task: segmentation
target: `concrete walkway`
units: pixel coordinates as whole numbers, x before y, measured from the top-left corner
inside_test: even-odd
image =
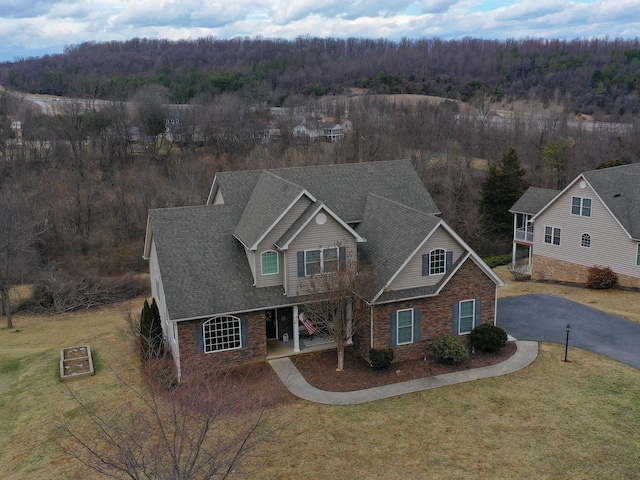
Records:
[[[354,405],[429,389],[486,378],[508,374],[524,368],[532,363],[538,355],[538,342],[516,341],[517,349],[515,354],[500,364],[469,370],[397,383],[351,392],[330,392],[321,390],[309,385],[289,358],[282,358],[270,360],[270,364],[285,386],[294,394],[299,397],[312,402],[331,405]]]

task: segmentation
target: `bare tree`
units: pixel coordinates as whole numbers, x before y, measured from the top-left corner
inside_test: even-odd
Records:
[[[38,263],[38,253],[36,242],[38,235],[43,229],[31,218],[28,212],[26,199],[16,188],[5,188],[0,190],[0,302],[7,320],[7,328],[13,328],[12,313],[10,298],[10,292],[13,287],[25,281]]]
[[[68,392],[82,414],[60,419],[60,425],[64,435],[60,445],[66,453],[87,467],[106,477],[116,479],[138,479],[187,480],[230,479],[250,475],[249,457],[267,449],[271,437],[283,426],[276,421],[269,423],[264,404],[258,408],[243,408],[242,396],[248,391],[243,386],[246,379],[219,365],[213,369],[190,368],[188,381],[177,384],[172,361],[166,357],[158,359],[155,352],[149,351],[143,361],[142,380],[134,372],[114,373],[124,389],[121,402],[117,405],[91,401],[69,387]],[[124,333],[135,337],[140,331],[134,318],[129,314],[130,331]]]
[[[304,306],[304,314],[312,325],[317,326],[331,337],[337,345],[337,371],[342,371],[344,367],[344,350],[355,334],[368,324],[367,316],[360,313],[367,307],[366,301],[372,297],[373,271],[371,266],[363,261],[347,260],[341,262],[336,258],[335,268],[328,268],[325,260],[325,270],[310,277],[304,291],[306,300]]]

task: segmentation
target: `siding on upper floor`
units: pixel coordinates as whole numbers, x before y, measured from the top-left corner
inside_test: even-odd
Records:
[[[307,250],[334,247],[338,246],[346,248],[347,264],[356,259],[357,246],[355,239],[351,233],[326,212],[322,212],[326,215],[326,223],[319,225],[313,217],[303,230],[290,244],[286,255],[287,283],[286,291],[288,296],[295,296],[304,294],[306,286],[305,277],[298,277],[297,252]]]
[[[534,240],[534,254],[589,267],[595,265],[609,267],[616,273],[640,278],[640,267],[636,265],[637,241],[632,241],[605,206],[598,198],[587,182],[581,187],[582,180],[578,180],[535,219]],[[573,196],[592,199],[591,217],[578,216],[571,213],[572,201]],[[561,228],[560,246],[544,243],[545,226]],[[590,234],[591,244],[589,248],[581,246],[581,240],[584,233]]]
[[[453,259],[452,263],[455,263],[461,255],[465,252],[461,245],[440,225],[437,229],[414,256],[409,261],[395,279],[394,279],[386,290],[391,291],[400,290],[417,287],[434,285],[442,279],[442,275],[438,275],[422,276],[422,259],[423,255],[428,254],[435,249],[442,249],[453,252]]]
[[[300,216],[312,202],[308,197],[302,196],[296,203],[258,245],[254,260],[254,264],[256,283],[256,287],[262,287],[284,285],[284,256],[282,252],[278,252],[278,259],[279,273],[274,275],[269,275],[263,276],[261,273],[261,254],[266,251],[278,251],[275,246],[275,242],[281,238],[282,236]]]

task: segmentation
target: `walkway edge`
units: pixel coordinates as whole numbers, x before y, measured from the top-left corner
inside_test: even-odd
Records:
[[[515,354],[503,362],[495,365],[469,370],[392,384],[351,392],[331,392],[318,389],[308,383],[288,357],[270,360],[269,363],[285,386],[290,392],[299,397],[312,402],[330,405],[354,405],[444,386],[513,373],[528,366],[538,357],[538,342],[516,341],[517,350]]]

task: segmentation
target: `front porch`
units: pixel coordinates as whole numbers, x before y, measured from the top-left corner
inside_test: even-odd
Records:
[[[267,341],[267,354],[266,359],[269,360],[303,354],[335,349],[336,345],[333,339],[318,337],[314,339],[302,339],[298,350],[296,351],[293,341]]]

